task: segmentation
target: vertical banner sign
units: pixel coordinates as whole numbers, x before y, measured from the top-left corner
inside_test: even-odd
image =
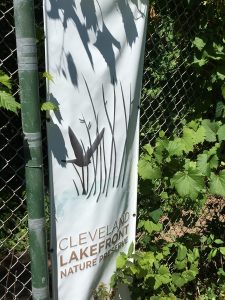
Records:
[[[135,238],[137,180],[139,113],[139,103],[142,77],[147,9],[147,0],[45,0],[44,7],[46,42],[46,60],[47,70],[54,79],[48,83],[49,100],[58,106],[58,110],[51,113],[47,128],[49,153],[52,211],[52,242],[54,299],[65,300],[88,300],[93,298],[93,292],[100,282],[108,285],[116,265],[116,258],[121,250],[126,252]],[[130,299],[128,294],[121,299]]]

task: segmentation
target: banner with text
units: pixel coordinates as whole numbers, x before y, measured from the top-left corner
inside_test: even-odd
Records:
[[[126,251],[135,238],[137,183],[139,105],[143,65],[147,11],[147,0],[45,0],[44,7],[46,46],[46,69],[53,79],[48,81],[48,99],[59,108],[50,114],[47,124],[49,156],[50,189],[51,193],[52,245],[54,299],[65,300],[88,300],[93,298],[93,292],[101,282],[108,285],[116,266],[116,258],[121,251]],[[120,299],[129,299],[128,295],[121,295]]]

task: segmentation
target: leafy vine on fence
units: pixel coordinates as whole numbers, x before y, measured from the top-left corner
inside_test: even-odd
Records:
[[[132,299],[144,300],[149,299],[198,299],[203,300],[224,299],[225,295],[224,279],[225,275],[224,263],[225,259],[224,222],[220,222],[219,215],[212,216],[200,230],[196,227],[190,228],[190,216],[195,221],[203,216],[207,206],[219,201],[224,208],[225,186],[225,69],[225,49],[224,26],[225,10],[224,1],[207,0],[174,1],[166,2],[162,0],[157,2],[153,0],[150,4],[150,28],[154,30],[156,22],[160,25],[158,34],[162,33],[158,42],[164,52],[163,59],[158,62],[150,57],[149,82],[144,91],[145,100],[144,105],[149,105],[146,99],[150,102],[156,99],[160,102],[166,85],[172,92],[173,88],[170,83],[171,76],[177,80],[175,70],[182,59],[183,82],[190,81],[195,94],[195,99],[189,99],[184,112],[174,117],[172,108],[169,122],[179,129],[175,132],[168,127],[162,126],[156,122],[153,115],[149,123],[146,115],[143,132],[150,142],[143,147],[139,163],[139,217],[136,252],[131,244],[128,253],[121,253],[117,260],[117,269],[112,278],[112,288],[117,289],[119,284],[123,283],[129,287],[132,293]],[[176,228],[177,232],[182,231],[183,216],[188,216],[189,224],[185,232],[179,235],[173,232],[166,236],[168,225],[180,219]],[[184,11],[191,18],[193,11],[197,11],[196,17],[191,28],[180,23],[179,11]],[[173,98],[179,96],[170,94],[166,103],[168,109]],[[156,116],[165,114],[163,105],[160,110],[156,111]],[[157,72],[153,72],[155,62],[160,66]],[[163,40],[165,30],[168,32],[167,41]],[[186,52],[181,53],[185,47]]]
[[[0,70],[0,108],[5,109],[12,112],[18,115],[18,111],[21,109],[21,105],[16,99],[13,95],[12,89],[12,83],[10,78],[7,74]],[[55,104],[49,101],[41,101],[40,110],[43,111],[57,110],[59,108]],[[53,79],[52,75],[47,72],[44,72],[44,73],[40,75],[41,80],[46,79],[54,82]]]

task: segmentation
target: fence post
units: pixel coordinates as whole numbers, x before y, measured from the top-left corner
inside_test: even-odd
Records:
[[[26,177],[26,188],[28,217],[29,237],[31,261],[32,283],[32,294],[34,300],[45,300],[49,299],[47,258],[46,235],[44,211],[44,197],[43,174],[42,144],[41,131],[40,107],[39,100],[39,88],[35,26],[34,11],[34,5],[33,0],[14,0],[14,12],[16,35],[18,64],[19,76],[21,107],[22,123],[24,138],[25,157],[26,163],[25,171]]]

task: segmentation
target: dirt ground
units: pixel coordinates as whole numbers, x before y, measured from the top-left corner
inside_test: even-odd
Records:
[[[211,228],[213,225],[217,227],[225,227],[225,199],[221,197],[216,197],[210,196],[201,211],[197,214],[190,210],[186,211],[182,211],[181,215],[177,219],[176,221],[172,223],[168,216],[164,216],[160,219],[160,223],[164,224],[164,230],[160,234],[158,238],[163,239],[169,242],[174,240],[175,238],[179,238],[185,236],[183,235],[190,234],[201,235],[209,233],[210,235]],[[225,232],[224,237],[225,239]]]

